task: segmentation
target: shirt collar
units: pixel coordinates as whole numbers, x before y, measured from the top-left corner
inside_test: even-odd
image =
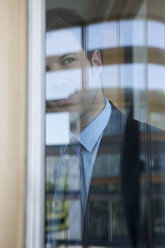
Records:
[[[79,135],[76,135],[72,134],[72,137],[76,138],[89,152],[91,152],[96,144],[99,138],[103,132],[109,120],[111,112],[111,106],[107,98],[105,98],[106,103],[104,108],[102,112],[83,130]]]

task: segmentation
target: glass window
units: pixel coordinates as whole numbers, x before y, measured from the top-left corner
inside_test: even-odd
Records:
[[[164,50],[164,23],[147,20],[147,9],[145,0],[132,5],[127,1],[117,5],[115,1],[52,1],[46,0],[46,25],[46,148],[45,227],[45,247],[49,248],[62,247],[142,247],[157,247],[164,244],[164,226],[165,222],[164,213],[165,208],[164,199],[164,127],[165,114],[164,109],[164,81],[165,75],[163,58]],[[157,28],[157,36],[152,34]]]

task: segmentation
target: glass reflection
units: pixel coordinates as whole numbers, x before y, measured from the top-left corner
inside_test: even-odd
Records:
[[[150,20],[148,22],[148,46],[151,47],[155,47],[163,49],[165,48],[165,24],[158,21]],[[156,36],[155,34],[156,31]]]
[[[120,23],[120,45],[123,46],[144,46],[145,42],[144,35],[144,27],[145,29],[144,23],[145,25],[144,20],[121,20]]]
[[[114,17],[104,18],[100,19],[94,18],[87,23],[78,13],[70,9],[53,8],[47,12],[46,57],[46,162],[46,196],[45,241],[46,247],[79,247],[83,246],[114,247],[155,247],[159,244],[164,244],[164,168],[163,164],[164,158],[164,143],[165,137],[163,133],[165,116],[162,106],[164,106],[164,64],[153,62],[155,57],[151,56],[153,49],[164,49],[162,41],[164,37],[164,25],[157,21],[158,37],[154,39],[152,31],[155,27],[155,22],[148,20],[141,16],[135,16],[131,19]],[[105,8],[107,3],[101,3]],[[149,27],[147,31],[145,21]]]
[[[116,47],[118,42],[118,38],[117,34],[118,30],[118,22],[104,22],[102,23],[92,24],[87,27],[87,33],[88,37],[87,44],[89,50],[100,49],[104,49],[109,48]],[[98,35],[99,32],[99,37]],[[111,37],[110,39],[108,38]]]
[[[165,87],[164,83],[165,73],[165,67],[162,65],[153,64],[149,64],[148,67],[149,86],[149,90],[154,90],[155,93],[159,91],[160,92],[164,92],[165,94]]]
[[[100,75],[102,68],[102,62],[99,50],[93,51],[90,58],[86,55],[79,38],[75,32],[82,29],[82,33],[84,27],[79,27],[75,29],[68,29],[68,24],[64,19],[65,14],[70,15],[71,21],[77,23],[78,18],[80,23],[84,20],[72,11],[62,9],[53,11],[53,22],[48,22],[46,61],[46,67],[47,73],[46,77],[47,93],[46,97],[48,102],[49,112],[57,111],[57,106],[60,112],[64,112],[68,108],[69,118],[69,127],[63,125],[68,132],[64,135],[60,124],[59,136],[60,134],[61,142],[59,149],[60,158],[54,168],[54,182],[47,177],[46,194],[47,199],[46,206],[46,244],[55,247],[58,243],[70,240],[70,242],[77,245],[82,243],[84,228],[84,217],[86,212],[89,190],[93,168],[103,131],[105,128],[109,119],[111,107],[108,101],[104,98],[101,87],[100,79]],[[64,114],[61,115],[57,114],[47,114],[47,144],[57,145],[60,139],[57,135],[50,135],[50,131],[64,119]],[[64,15],[60,20],[63,28],[59,30],[58,18],[60,18],[58,11]],[[62,146],[66,141],[69,133],[69,146]]]
[[[46,145],[51,145],[68,144],[69,142],[69,113],[67,112],[60,112],[58,113],[47,113],[46,116]],[[53,131],[56,130],[56,132]]]
[[[82,35],[80,26],[75,28],[70,28],[59,30],[54,31],[50,31],[46,33],[46,56],[48,57],[57,55],[61,54],[78,52],[82,49],[81,47]],[[67,47],[65,42],[67,39],[68,45],[67,43]]]

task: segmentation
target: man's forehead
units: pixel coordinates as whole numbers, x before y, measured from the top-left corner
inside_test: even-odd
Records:
[[[52,56],[65,54],[74,53],[80,52],[82,49],[81,42],[82,44],[82,35],[81,28],[79,27],[76,27],[72,28],[66,28],[66,29],[50,31],[46,33],[46,56]]]

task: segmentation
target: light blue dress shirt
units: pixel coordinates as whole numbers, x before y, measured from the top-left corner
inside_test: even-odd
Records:
[[[88,196],[91,178],[95,161],[97,154],[100,142],[103,135],[105,129],[110,118],[111,112],[111,106],[107,98],[105,98],[106,103],[104,108],[102,112],[82,131],[79,135],[74,135],[72,132],[71,135],[72,139],[75,139],[79,141],[84,148],[82,151],[83,163],[85,175],[85,179],[87,196]]]

